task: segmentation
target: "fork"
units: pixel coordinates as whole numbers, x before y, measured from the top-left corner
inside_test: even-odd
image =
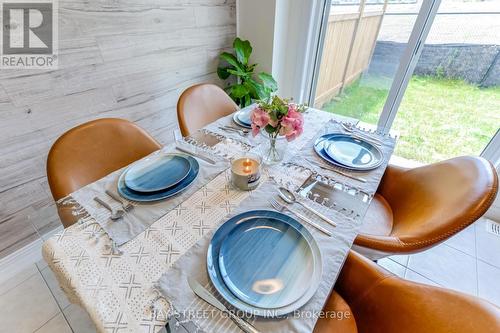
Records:
[[[282,212],[285,210],[287,210],[295,215],[305,222],[309,224],[330,237],[332,236],[332,233],[328,231],[328,230],[312,221],[308,218],[301,214],[291,210],[291,209],[281,204],[273,198],[269,198],[269,202],[274,209],[280,212]]]
[[[134,206],[129,202],[123,202],[120,198],[119,196],[108,190],[105,190],[105,193],[110,197],[120,204],[122,205],[122,207],[126,212],[134,208]]]
[[[358,137],[366,141],[368,141],[377,145],[382,145],[383,143],[382,141],[376,138],[372,137],[360,132],[358,128],[350,126],[344,123],[340,123],[342,128],[344,131],[349,133],[354,137]]]

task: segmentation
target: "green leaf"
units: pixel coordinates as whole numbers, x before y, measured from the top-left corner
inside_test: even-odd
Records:
[[[249,57],[252,52],[252,48],[250,42],[247,40],[244,41],[237,37],[233,42],[233,46],[235,50],[237,59],[242,64],[246,65],[248,62]]]
[[[264,72],[262,72],[258,74],[259,79],[262,81],[264,87],[272,92],[274,92],[278,89],[277,84],[273,77],[269,74]]]
[[[250,64],[252,65],[247,65],[246,67],[246,71],[249,72],[253,72],[255,68],[257,65],[258,64]]]
[[[222,52],[219,57],[224,60],[229,64],[233,66],[238,70],[243,71],[242,65],[240,64],[234,55],[226,52]]]
[[[237,70],[229,69],[227,69],[227,72],[236,76],[245,77],[249,75],[245,72]]]
[[[217,68],[217,74],[220,79],[225,80],[230,76],[230,74],[227,70],[229,69],[229,67],[223,68],[224,67],[221,67]]]
[[[264,96],[265,98],[265,92],[262,85],[251,78],[248,78],[244,83],[250,92],[250,94],[251,98],[256,99],[263,99]]]
[[[278,129],[273,127],[270,125],[266,125],[265,129],[267,133],[272,134],[278,130]]]
[[[240,84],[235,84],[237,85],[233,85],[231,90],[230,95],[236,98],[241,98],[249,94],[249,92],[247,88],[244,85]]]
[[[249,96],[248,94],[244,96],[244,107],[251,105],[251,99],[250,94]]]

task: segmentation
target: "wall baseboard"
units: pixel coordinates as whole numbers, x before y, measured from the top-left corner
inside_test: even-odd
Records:
[[[6,281],[26,269],[30,266],[38,262],[43,259],[41,249],[42,249],[43,239],[38,239],[33,242],[27,245],[13,253],[1,259],[0,260],[0,284]]]

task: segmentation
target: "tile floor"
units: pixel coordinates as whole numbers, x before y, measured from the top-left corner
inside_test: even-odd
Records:
[[[500,285],[497,283],[500,279],[500,237],[486,232],[485,220],[480,220],[448,241],[430,250],[410,256],[395,256],[380,260],[379,264],[401,277],[418,282],[454,289],[484,298],[500,306]],[[40,261],[0,285],[0,333],[35,333],[88,333],[95,332],[95,328],[84,310],[76,305],[70,304],[59,287],[54,275],[44,262]]]
[[[486,220],[481,219],[474,224],[440,245],[422,253],[406,256],[395,256],[379,260],[378,263],[398,276],[418,282],[441,286],[484,298],[500,307],[500,287],[498,283],[500,276],[500,237],[490,233],[486,230]]]

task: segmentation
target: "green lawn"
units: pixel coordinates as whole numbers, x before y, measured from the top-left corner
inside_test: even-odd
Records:
[[[468,154],[479,154],[500,126],[500,87],[486,88],[480,88],[460,80],[444,79],[432,77],[413,76],[404,97],[393,127],[401,135],[396,148],[396,155],[421,162],[433,162],[456,156]],[[342,95],[322,107],[327,111],[356,118],[368,123],[376,124],[387,95],[387,81],[382,78],[364,78],[350,85]]]

